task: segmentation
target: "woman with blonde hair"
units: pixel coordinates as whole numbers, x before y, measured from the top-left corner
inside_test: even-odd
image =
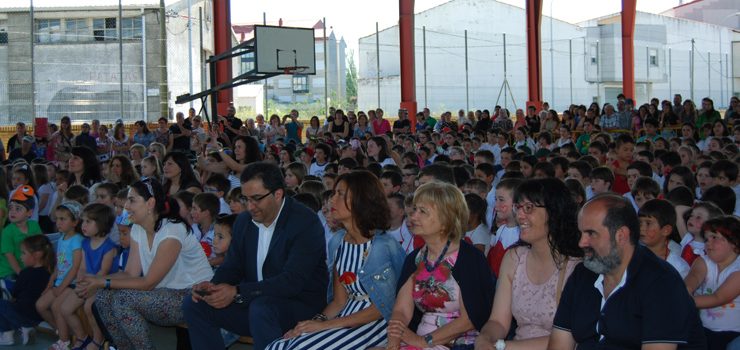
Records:
[[[141,167],[141,162],[146,154],[146,148],[143,144],[135,143],[129,149],[130,158],[131,162],[138,172],[140,173]]]
[[[423,348],[446,349],[459,346],[472,346],[478,333],[489,317],[494,291],[492,274],[482,253],[463,239],[468,221],[469,211],[462,192],[454,185],[438,182],[430,182],[419,187],[414,194],[413,211],[409,219],[414,234],[424,239],[425,245],[407,256],[399,283],[401,284],[388,328],[388,349],[416,349]]]
[[[155,157],[161,162],[162,162],[167,153],[165,145],[161,143],[157,142],[154,142],[149,145],[148,150],[148,154]]]

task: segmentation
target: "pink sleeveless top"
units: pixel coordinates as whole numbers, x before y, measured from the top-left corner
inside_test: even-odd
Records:
[[[518,258],[512,286],[512,314],[518,323],[514,339],[520,340],[550,335],[554,317],[557,308],[556,297],[558,281],[560,273],[557,269],[550,278],[543,284],[534,284],[528,277],[526,270],[527,257],[530,249],[526,247],[518,247],[515,252],[515,257]],[[571,258],[565,266],[566,271],[562,285],[562,289],[579,261]]]

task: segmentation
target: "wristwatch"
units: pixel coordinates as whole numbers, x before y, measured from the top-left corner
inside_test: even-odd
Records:
[[[234,298],[233,302],[237,304],[242,304],[246,301],[244,297],[241,294],[239,285],[236,285],[236,294],[234,297]]]
[[[433,336],[430,334],[428,334],[424,336],[424,339],[428,346],[432,347],[433,345]]]
[[[505,350],[506,346],[505,341],[502,339],[500,339],[496,341],[495,346],[496,350]]]

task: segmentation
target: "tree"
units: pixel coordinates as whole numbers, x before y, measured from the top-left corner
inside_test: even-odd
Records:
[[[354,50],[349,50],[347,57],[347,65],[348,69],[346,71],[346,97],[348,109],[356,110],[357,102],[357,70],[356,65],[354,59]]]

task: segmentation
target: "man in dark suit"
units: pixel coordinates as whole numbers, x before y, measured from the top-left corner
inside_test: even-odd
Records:
[[[255,349],[260,350],[295,326],[298,321],[308,319],[322,311],[326,304],[328,281],[324,235],[322,226],[314,212],[291,198],[285,198],[285,184],[280,169],[274,164],[260,162],[247,165],[241,176],[243,200],[247,204],[248,212],[241,214],[233,226],[232,241],[224,262],[216,271],[212,280],[193,286],[193,294],[185,299],[183,307],[193,349],[221,349],[225,347],[219,329],[223,328],[234,333],[253,337]]]

